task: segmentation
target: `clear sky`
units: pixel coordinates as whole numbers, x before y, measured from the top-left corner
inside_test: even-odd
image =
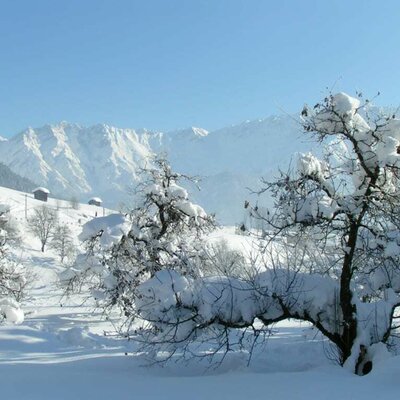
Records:
[[[10,136],[29,126],[35,127],[64,120],[87,125],[102,122],[122,127],[143,127],[162,130],[196,126],[213,129],[248,119],[262,118],[283,111],[292,112],[301,108],[305,102],[313,103],[326,93],[326,87],[353,93],[358,89],[371,96],[379,90],[382,94],[378,103],[394,106],[400,105],[400,1],[275,0],[140,0],[0,0],[0,135]]]

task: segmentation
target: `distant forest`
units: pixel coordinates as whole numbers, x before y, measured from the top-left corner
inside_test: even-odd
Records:
[[[12,171],[9,167],[2,163],[0,163],[0,186],[5,187],[16,190],[25,192],[29,192],[39,185],[37,185],[27,178],[22,177]]]

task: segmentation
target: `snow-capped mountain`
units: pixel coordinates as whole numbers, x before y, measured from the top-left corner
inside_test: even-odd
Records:
[[[150,156],[150,150],[146,143],[142,144],[139,136],[134,130],[113,128],[105,125],[96,125],[88,128],[63,122],[58,125],[49,125],[36,129],[29,128],[7,141],[0,143],[0,159],[14,171],[22,176],[28,177],[41,185],[47,186],[54,193],[61,194],[65,197],[76,196],[83,199],[88,195],[96,193],[105,197],[109,201],[119,196],[114,194],[125,190],[128,183],[135,179],[138,167]]]
[[[16,173],[50,189],[52,193],[65,198],[77,197],[83,201],[91,196],[101,196],[108,207],[116,207],[120,202],[130,202],[129,188],[133,187],[137,179],[138,168],[145,165],[153,152],[165,152],[175,170],[183,173],[202,177],[202,192],[193,191],[194,198],[210,212],[215,212],[222,223],[239,222],[242,217],[243,202],[249,195],[248,188],[257,188],[260,177],[270,177],[278,168],[287,166],[292,154],[298,151],[305,151],[311,147],[302,134],[300,125],[290,116],[274,116],[262,120],[250,121],[211,132],[198,128],[192,128],[165,133],[144,130],[122,129],[100,124],[89,127],[63,122],[57,125],[49,125],[39,128],[30,128],[6,141],[0,141],[0,160]]]

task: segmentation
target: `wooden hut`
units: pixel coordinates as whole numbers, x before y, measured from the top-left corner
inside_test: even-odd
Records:
[[[102,204],[102,202],[101,198],[97,197],[92,197],[94,198],[89,199],[88,204],[90,205],[101,206]]]
[[[41,187],[39,187],[33,190],[34,198],[41,201],[47,202],[48,198],[48,196],[50,193],[50,192],[47,188]]]

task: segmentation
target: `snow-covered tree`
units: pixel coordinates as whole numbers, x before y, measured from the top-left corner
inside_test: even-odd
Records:
[[[299,154],[296,168],[265,186],[275,198],[275,208],[267,213],[257,206],[247,206],[253,218],[263,221],[264,238],[269,239],[268,254],[265,254],[266,270],[257,274],[250,280],[226,276],[200,278],[182,275],[179,271],[163,270],[139,287],[137,304],[139,315],[153,326],[146,339],[149,343],[162,345],[164,350],[176,351],[177,346],[185,346],[210,332],[225,332],[230,329],[251,327],[257,333],[256,320],[267,326],[288,318],[295,318],[309,322],[335,345],[339,362],[360,374],[368,373],[372,366],[374,354],[390,338],[394,314],[400,303],[400,122],[394,115],[384,116],[375,114],[367,101],[340,93],[326,98],[312,109],[305,107],[302,113],[302,122],[306,131],[326,146],[323,155]],[[230,350],[229,334],[218,333],[216,344]]]
[[[8,244],[12,243],[14,245],[18,245],[20,241],[20,230],[17,221],[12,216],[10,207],[6,204],[0,204],[0,228],[6,232],[7,242]]]
[[[86,250],[84,254],[78,256],[74,266],[63,274],[62,279],[67,282],[69,289],[78,289],[87,284],[100,305],[105,308],[119,307],[129,323],[136,316],[135,305],[136,288],[139,284],[152,277],[159,271],[166,269],[178,271],[183,275],[194,276],[199,275],[199,268],[202,251],[202,236],[215,226],[213,218],[207,215],[203,209],[189,200],[188,192],[180,185],[180,181],[191,178],[173,172],[165,158],[156,157],[152,161],[152,166],[141,171],[140,182],[136,188],[134,196],[136,206],[127,214],[114,214],[104,217],[96,218],[84,225],[80,238],[84,243]]]
[[[25,278],[23,269],[15,262],[10,257],[8,249],[8,236],[7,231],[3,229],[10,217],[9,214],[9,207],[0,204],[0,320],[5,320],[14,323],[19,323],[23,322],[24,314],[20,307],[19,302],[24,296],[27,282]]]
[[[34,215],[28,220],[29,228],[32,233],[37,236],[41,243],[41,251],[44,252],[45,251],[45,247],[53,232],[57,225],[58,219],[57,212],[44,205],[34,209]]]

